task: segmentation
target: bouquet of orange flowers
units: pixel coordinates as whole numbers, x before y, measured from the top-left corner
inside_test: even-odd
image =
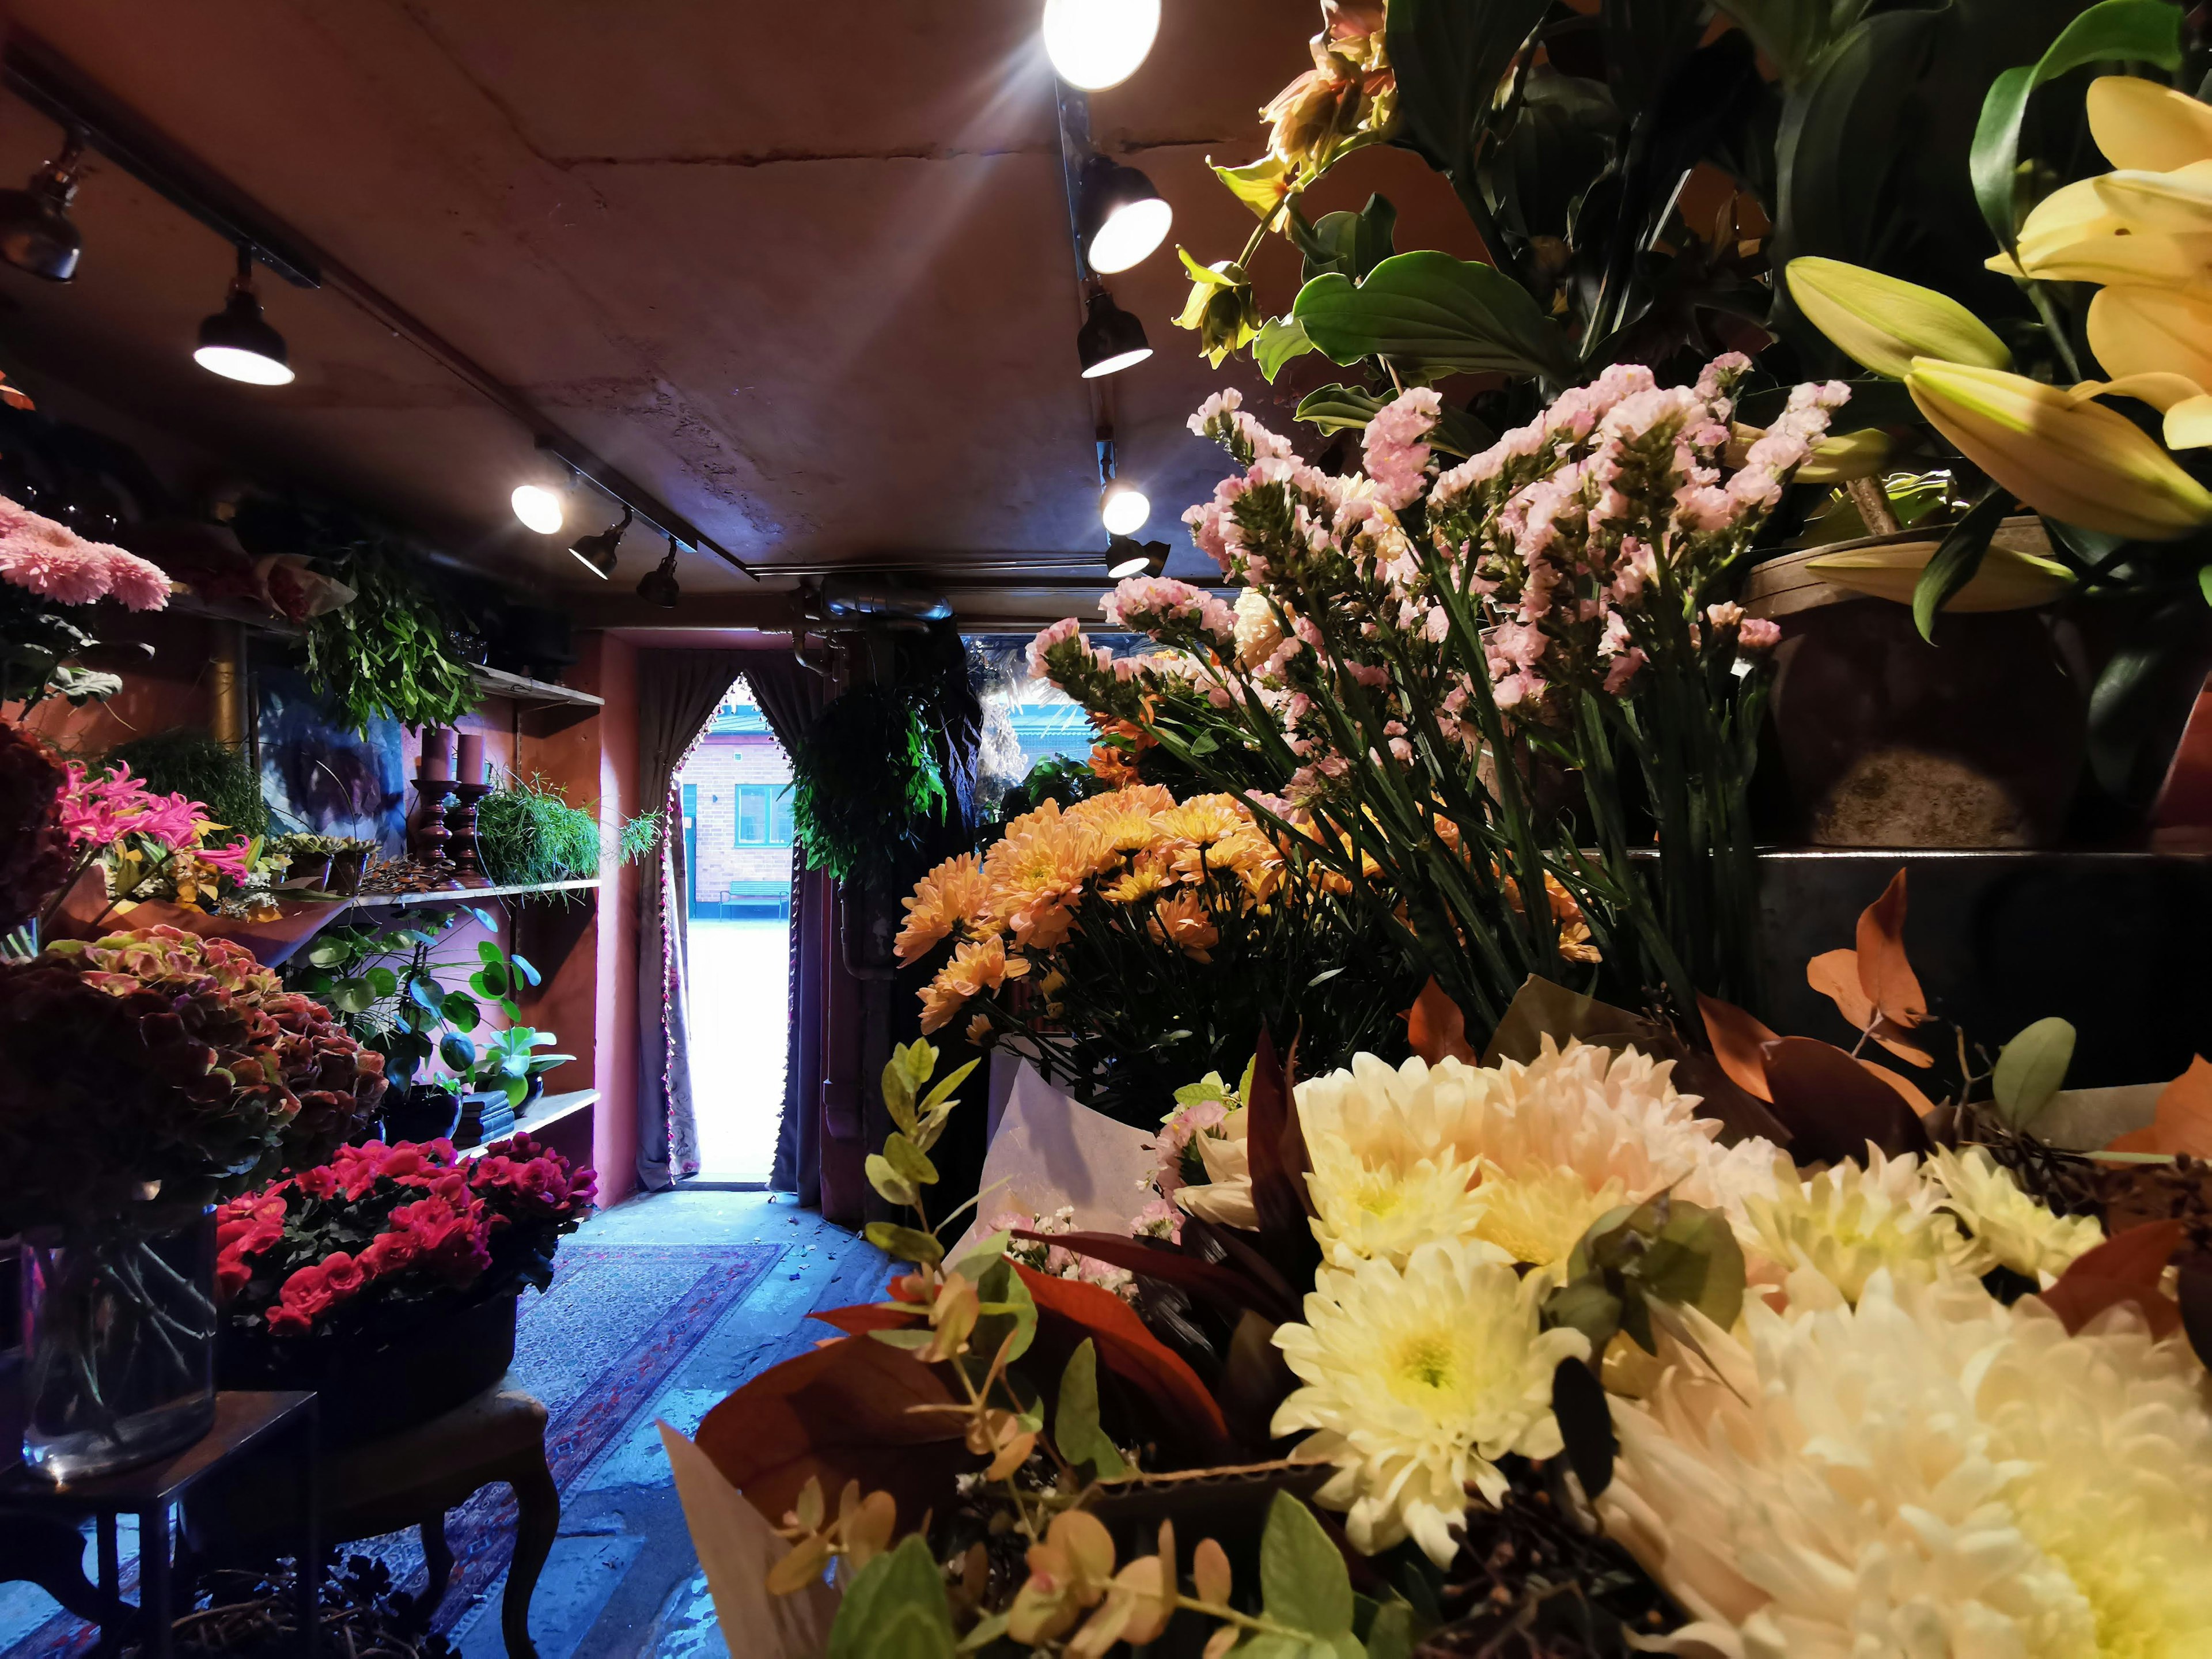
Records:
[[[1413,996],[1399,954],[1363,939],[1347,884],[1310,858],[1308,842],[1263,830],[1245,800],[1221,793],[1178,801],[1162,786],[1135,786],[1098,795],[1064,810],[1054,801],[1014,820],[983,855],[963,854],[939,865],[915,887],[896,948],[902,963],[951,949],[922,996],[924,1032],[934,1032],[965,1012],[971,1042],[1006,1042],[1048,1077],[1103,1110],[1151,1125],[1177,1084],[1208,1071],[1239,1072],[1263,1027],[1319,1064],[1336,1064],[1356,1050],[1403,1047],[1398,1017]]]

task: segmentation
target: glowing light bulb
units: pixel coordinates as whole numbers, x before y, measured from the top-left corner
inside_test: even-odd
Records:
[[[1105,220],[1088,246],[1087,258],[1094,271],[1109,275],[1132,268],[1155,250],[1166,237],[1172,221],[1172,206],[1164,199],[1157,197],[1127,204],[1115,210]]]
[[[1046,0],[1042,21],[1043,42],[1057,74],[1073,86],[1094,90],[1111,87],[1127,78],[1143,63],[1153,43],[1160,20],[1160,0]]]
[[[563,525],[564,514],[561,499],[555,492],[537,484],[525,483],[515,488],[511,495],[511,504],[517,519],[526,527],[538,534],[549,535],[557,533]]]
[[[1101,517],[1103,526],[1113,536],[1130,536],[1143,526],[1149,516],[1150,506],[1148,496],[1131,484],[1117,481],[1107,486],[1101,496]]]

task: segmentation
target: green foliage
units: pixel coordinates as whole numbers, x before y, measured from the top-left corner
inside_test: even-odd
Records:
[[[487,874],[501,884],[537,884],[595,878],[600,873],[603,846],[621,863],[632,862],[651,850],[661,830],[661,813],[651,811],[623,821],[610,837],[604,833],[596,801],[582,808],[569,804],[564,792],[534,774],[528,781],[515,779],[482,799],[477,807],[477,845]]]
[[[2076,1030],[2068,1021],[2054,1017],[2035,1021],[2015,1036],[2000,1052],[1992,1077],[1993,1093],[1999,1112],[2013,1130],[2025,1132],[2063,1086],[2076,1042]]]
[[[1127,1464],[1100,1425],[1096,1348],[1087,1335],[1077,1346],[1064,1370],[1054,1407],[1053,1436],[1059,1450],[1071,1466],[1090,1465],[1096,1478],[1111,1479],[1127,1473]]]
[[[1648,1352],[1656,1352],[1655,1323],[1677,1332],[1686,1330],[1672,1309],[1693,1306],[1724,1329],[1733,1325],[1745,1294],[1746,1270],[1741,1250],[1723,1214],[1662,1194],[1638,1206],[1620,1206],[1595,1222],[1570,1256],[1565,1281],[1545,1301],[1544,1316],[1547,1325],[1571,1327],[1590,1339],[1592,1353],[1601,1354],[1615,1333],[1624,1331]]]
[[[906,690],[869,685],[848,691],[825,708],[792,757],[795,845],[808,868],[826,872],[842,883],[895,880],[923,849],[927,830],[944,819],[948,798],[927,728],[915,695]]]
[[[917,1532],[904,1538],[896,1548],[874,1559],[855,1576],[841,1604],[830,1635],[826,1659],[952,1659],[957,1650],[945,1582],[926,1540]]]
[[[180,726],[130,740],[108,751],[104,761],[109,769],[124,763],[155,793],[181,793],[204,805],[216,822],[250,837],[262,836],[269,825],[269,813],[258,778],[244,754],[204,731]]]
[[[1532,375],[1562,383],[1573,377],[1573,352],[1526,289],[1490,265],[1422,250],[1387,258],[1358,285],[1341,272],[1328,272],[1304,284],[1295,302],[1295,315],[1314,345],[1340,364],[1355,364],[1370,356],[1387,357],[1403,377],[1430,380],[1458,374],[1502,373]]]
[[[336,577],[356,592],[352,603],[310,618],[305,625],[308,676],[314,690],[359,731],[376,719],[390,718],[416,727],[447,726],[474,705],[477,696],[471,670],[451,650],[447,609],[410,560],[381,540],[368,538],[325,555]]]

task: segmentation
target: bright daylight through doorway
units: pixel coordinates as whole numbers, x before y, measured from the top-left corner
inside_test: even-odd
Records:
[[[687,878],[691,1064],[702,1182],[764,1186],[770,1175],[784,1091],[787,1044],[793,823],[789,763],[742,678],[732,684],[678,775]]]

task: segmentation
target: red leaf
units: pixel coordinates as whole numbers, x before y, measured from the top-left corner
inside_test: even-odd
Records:
[[[1762,1046],[1766,1077],[1772,1088],[1774,1109],[1793,1134],[1792,1152],[1800,1163],[1863,1158],[1869,1140],[1888,1155],[1929,1150],[1929,1143],[1917,1114],[1896,1091],[1838,1047],[1808,1038],[1786,1037]]]
[[[1879,899],[1861,914],[1856,929],[1858,970],[1863,989],[1874,1006],[1893,1025],[1910,1029],[1925,1020],[1928,1012],[1924,994],[1906,957],[1902,935],[1906,910],[1906,870],[1901,866]]]
[[[953,1477],[979,1462],[961,1443],[965,1423],[954,1413],[911,1411],[909,1407],[955,1403],[941,1376],[912,1354],[864,1337],[848,1336],[781,1363],[745,1383],[708,1413],[695,1440],[720,1471],[771,1522],[780,1522],[810,1476],[818,1477],[832,1500],[848,1480],[892,1492],[902,1520],[915,1524],[933,1506],[943,1513],[954,1498]]]
[[[921,1309],[906,1311],[895,1310],[875,1304],[856,1304],[837,1309],[815,1311],[808,1316],[830,1325],[849,1335],[858,1335],[876,1330],[902,1328],[924,1317]]]
[[[1697,998],[1713,1054],[1729,1079],[1759,1100],[1771,1103],[1773,1097],[1765,1069],[1763,1045],[1780,1041],[1778,1036],[1743,1009],[1701,993]]]
[[[2185,1224],[2176,1218],[2147,1223],[2120,1232],[2074,1260],[2052,1288],[2042,1293],[2042,1301],[2062,1320],[2069,1334],[2076,1333],[2099,1313],[2122,1302],[2132,1302],[2144,1313],[2154,1337],[2166,1335],[2182,1323],[2181,1310],[2160,1290],[2163,1271],[2185,1237]]]
[[[1478,1063],[1478,1054],[1467,1039],[1463,1013],[1431,975],[1407,1012],[1409,1042],[1415,1052],[1431,1066],[1449,1056],[1473,1065]]]
[[[1175,1286],[1207,1301],[1233,1317],[1248,1310],[1257,1310],[1276,1322],[1296,1317],[1296,1307],[1252,1278],[1229,1267],[1200,1260],[1167,1243],[1115,1234],[1085,1232],[1050,1235],[1016,1229],[1016,1238],[1056,1246]]]
[[[2185,1152],[2197,1158],[2212,1157],[2212,1064],[2202,1056],[2194,1057],[2189,1068],[2160,1093],[2153,1125],[2118,1136],[2107,1151],[2172,1154]]]
[[[1017,1262],[1016,1267],[1041,1313],[1066,1318],[1092,1338],[1099,1362],[1133,1386],[1161,1400],[1175,1417],[1226,1443],[1230,1434],[1218,1404],[1191,1367],[1154,1337],[1137,1314],[1116,1295],[1097,1285],[1050,1276]]]

